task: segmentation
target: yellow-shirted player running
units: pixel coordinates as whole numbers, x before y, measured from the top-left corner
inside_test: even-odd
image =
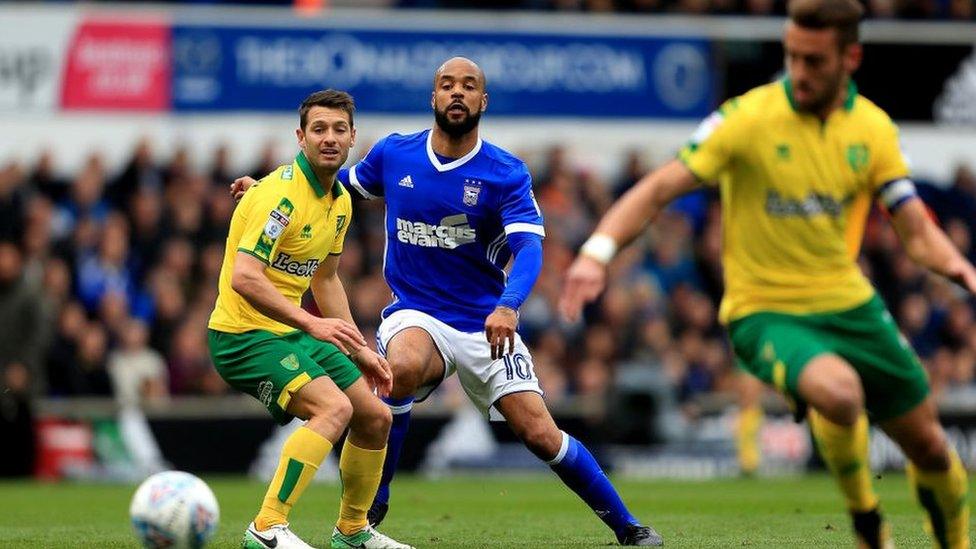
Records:
[[[858,94],[851,77],[862,59],[857,27],[864,8],[855,0],[792,0],[783,36],[787,77],[730,100],[703,122],[677,159],[646,176],[606,214],[569,271],[560,304],[565,316],[577,318],[583,304],[596,298],[606,283],[606,266],[619,246],[631,242],[671,200],[705,182],[718,181],[723,209],[723,258],[726,288],[719,319],[727,325],[739,365],[787,395],[800,410],[809,409],[809,420],[822,455],[837,479],[851,515],[859,547],[891,547],[891,535],[872,489],[868,458],[868,421],[876,422],[902,448],[909,460],[909,479],[927,516],[927,528],[939,548],[969,548],[966,472],[940,426],[923,367],[897,329],[880,298],[855,263],[871,201],[876,198],[890,212],[893,225],[912,260],[976,293],[976,271],[929,218],[916,192],[898,143],[897,128],[882,110]]]
[[[368,348],[353,320],[337,269],[351,215],[351,199],[334,176],[346,160],[355,137],[352,97],[343,91],[325,90],[310,95],[299,108],[300,126],[296,132],[301,149],[292,164],[279,167],[241,201],[232,217],[219,284],[219,294],[209,322],[209,349],[218,372],[232,386],[257,398],[281,425],[297,417],[307,421],[285,441],[279,464],[257,516],[247,529],[241,546],[247,549],[306,549],[311,548],[288,528],[288,514],[309,483],[323,460],[348,425],[349,433],[342,450],[339,468],[343,487],[338,520],[330,544],[337,548],[410,549],[371,528],[365,516],[379,484],[392,417],[388,407],[373,393],[372,387],[387,395],[393,382],[388,362]],[[324,319],[302,310],[300,298],[310,287]]]

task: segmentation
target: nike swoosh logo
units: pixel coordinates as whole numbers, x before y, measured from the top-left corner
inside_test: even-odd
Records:
[[[276,536],[272,536],[271,538],[265,538],[253,530],[251,530],[251,534],[259,541],[267,547],[270,548],[274,548],[278,545]]]
[[[345,546],[354,549],[363,549],[367,546],[361,543],[357,545],[353,545],[344,539],[340,539]]]

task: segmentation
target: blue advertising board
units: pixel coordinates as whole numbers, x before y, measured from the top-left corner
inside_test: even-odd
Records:
[[[715,105],[712,53],[707,39],[594,36],[564,34],[421,32],[333,29],[235,27],[175,25],[173,31],[173,105],[177,111],[292,111],[307,94],[322,88],[344,89],[354,95],[359,112],[409,114],[429,112],[433,72],[443,61],[455,55],[467,56],[481,65],[488,79],[489,111],[492,115],[691,118],[704,117]]]

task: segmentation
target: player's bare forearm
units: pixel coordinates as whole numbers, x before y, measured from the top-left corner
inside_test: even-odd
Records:
[[[946,235],[929,216],[922,201],[916,198],[902,205],[892,216],[892,223],[910,258],[915,262],[931,271],[949,278],[972,291],[976,291],[976,271],[966,258],[960,253]]]
[[[683,164],[675,159],[660,168],[646,175],[618,201],[610,209],[597,226],[595,232],[611,237],[618,246],[623,246],[631,242],[641,233],[648,223],[654,220],[662,209],[679,196],[697,188],[699,184],[692,172]]]
[[[272,319],[297,329],[306,330],[312,315],[290,301],[278,291],[264,273],[265,264],[249,254],[238,252],[235,261],[231,284],[234,291],[241,295],[246,301],[262,314]]]
[[[324,317],[331,318],[338,318],[346,321],[358,329],[352,317],[347,295],[338,273],[339,255],[329,255],[320,265],[313,276],[310,287],[317,306]]]
[[[319,279],[314,281],[311,287],[316,304],[323,315],[323,316],[342,319],[354,324],[346,293],[343,285],[338,275],[335,274],[331,276],[324,276]]]

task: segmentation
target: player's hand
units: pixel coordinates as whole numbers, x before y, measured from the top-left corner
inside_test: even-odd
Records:
[[[491,357],[493,360],[501,358],[505,353],[505,342],[509,343],[509,353],[513,353],[515,349],[515,332],[518,320],[517,312],[509,307],[499,306],[487,317],[485,324],[485,329],[486,337],[491,347]]]
[[[366,345],[364,337],[354,325],[344,320],[336,318],[323,318],[315,317],[305,331],[314,338],[334,344],[345,354],[349,354],[350,350],[355,350]]]
[[[968,261],[962,260],[960,265],[955,269],[955,273],[948,276],[951,280],[965,289],[972,294],[976,294],[976,270]]]
[[[392,389],[393,381],[392,369],[386,359],[368,347],[364,346],[357,351],[351,354],[350,357],[357,365],[363,374],[371,388],[376,389],[378,396],[385,397],[389,395]]]
[[[235,201],[239,202],[249,188],[258,183],[256,180],[248,176],[244,176],[236,179],[234,181],[230,186],[230,194],[234,197]]]
[[[584,305],[595,300],[603,290],[606,283],[606,266],[595,259],[585,255],[579,255],[570,267],[566,274],[563,289],[559,301],[559,309],[566,320],[573,322],[579,318]]]

